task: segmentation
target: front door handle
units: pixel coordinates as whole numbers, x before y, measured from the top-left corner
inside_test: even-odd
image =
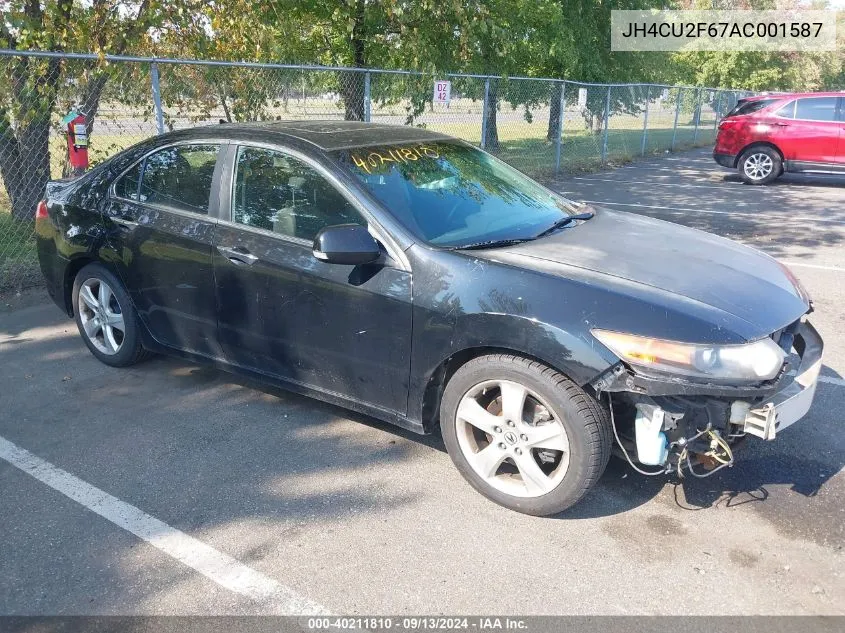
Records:
[[[110,219],[116,224],[123,229],[130,230],[136,228],[139,224],[139,222],[122,217],[111,216]]]
[[[233,247],[217,246],[217,250],[235,264],[240,264],[253,265],[258,259],[258,257],[248,252],[247,250],[240,247]]]
[[[778,122],[773,122],[771,125],[779,127],[788,127],[789,125],[788,123]]]

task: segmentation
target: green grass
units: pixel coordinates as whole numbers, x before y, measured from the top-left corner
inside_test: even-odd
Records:
[[[18,290],[40,284],[40,273],[36,251],[34,233],[34,222],[16,220],[7,211],[8,207],[3,207],[4,203],[0,195],[0,293]]]
[[[506,139],[500,133],[500,147],[494,152],[497,156],[521,170],[539,179],[555,177],[556,155],[556,145],[541,138]],[[646,138],[646,146],[643,154],[642,129],[609,129],[607,142],[607,165],[622,164],[643,156],[663,154],[672,147],[673,132],[671,128],[649,129]],[[560,169],[562,173],[585,172],[601,168],[601,158],[603,135],[584,132],[577,134],[565,131],[561,147]],[[700,129],[696,138],[694,126],[679,126],[674,135],[674,152],[697,146],[711,145],[714,138],[712,129]]]

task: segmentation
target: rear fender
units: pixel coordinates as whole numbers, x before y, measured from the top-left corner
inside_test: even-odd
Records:
[[[754,141],[746,145],[736,154],[735,167],[739,165],[739,161],[743,154],[755,147],[768,147],[776,151],[780,157],[782,162],[785,160],[783,153],[778,146],[773,143],[766,141]]]

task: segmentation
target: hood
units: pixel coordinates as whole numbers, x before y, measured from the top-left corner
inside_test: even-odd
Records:
[[[566,277],[577,277],[580,269],[651,287],[708,305],[747,321],[763,337],[793,322],[809,309],[809,299],[786,268],[770,256],[750,247],[698,230],[632,213],[597,209],[594,218],[544,238],[510,247],[483,251],[500,262]]]

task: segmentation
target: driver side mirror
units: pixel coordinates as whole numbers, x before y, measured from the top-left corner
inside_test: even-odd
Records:
[[[343,224],[325,227],[318,232],[313,242],[313,254],[315,258],[328,263],[351,265],[358,265],[372,262],[379,258],[381,251],[379,244],[363,225],[352,224]]]

